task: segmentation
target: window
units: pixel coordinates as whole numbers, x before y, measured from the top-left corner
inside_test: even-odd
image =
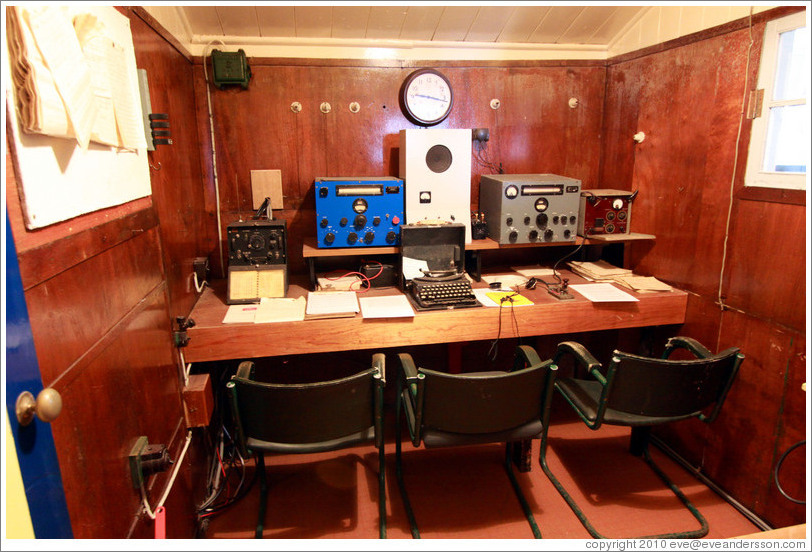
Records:
[[[810,147],[810,114],[808,101],[810,72],[810,46],[809,35],[804,11],[768,23],[766,27],[757,89],[764,91],[761,113],[753,122],[745,181],[745,186],[754,186],[805,190]]]

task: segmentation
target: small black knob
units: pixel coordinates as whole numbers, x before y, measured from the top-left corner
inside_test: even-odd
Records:
[[[538,232],[535,230],[531,230],[528,235],[529,240],[532,241],[536,241],[538,237]]]
[[[336,236],[332,233],[327,233],[324,238],[324,240],[325,244],[330,245],[334,242]]]
[[[328,219],[326,218],[322,218],[320,222],[321,229],[322,228],[326,228],[328,225]]]
[[[553,224],[558,224],[559,222],[559,217],[558,215],[554,215],[552,220]]]
[[[575,215],[571,215],[573,216],[570,216],[570,224],[575,225],[577,221],[577,217]]]
[[[322,198],[326,198],[328,195],[328,188],[326,187],[320,187],[319,192],[320,197]]]
[[[356,229],[360,229],[364,227],[366,224],[367,220],[365,216],[360,214],[355,217],[354,221],[354,225]]]
[[[375,233],[370,231],[371,232],[366,232],[365,236],[364,237],[364,241],[365,243],[370,244],[374,241]]]
[[[354,232],[350,232],[347,238],[348,243],[351,245],[357,242],[358,237],[356,233]]]
[[[508,237],[510,242],[512,243],[516,242],[516,241],[518,237],[518,232],[514,230],[510,232]]]
[[[348,219],[346,217],[342,217],[340,220],[340,223],[339,223],[341,227],[345,227],[348,223]]]
[[[397,234],[393,231],[389,231],[386,236],[386,239],[387,243],[393,243],[395,242],[397,238]]]
[[[547,229],[544,233],[544,240],[546,241],[550,241],[554,238],[554,233],[551,229]]]
[[[379,216],[375,216],[373,219],[373,225],[376,226],[380,225],[381,221],[381,219]]]
[[[565,239],[569,239],[571,235],[571,231],[569,229],[565,229],[563,233],[563,235]]]
[[[513,225],[513,218],[511,217],[507,217],[506,220],[506,225],[511,226]]]
[[[531,219],[529,216],[525,216],[524,219],[524,224],[526,225],[530,225]]]

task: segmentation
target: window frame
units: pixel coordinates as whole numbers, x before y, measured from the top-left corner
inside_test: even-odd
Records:
[[[747,161],[745,169],[744,190],[771,189],[804,192],[807,188],[807,174],[768,172],[761,170],[767,144],[767,135],[769,128],[771,105],[786,105],[786,102],[773,102],[772,97],[776,74],[778,67],[777,61],[780,37],[782,33],[806,26],[806,9],[794,14],[770,21],[766,25],[758,77],[757,88],[764,90],[764,96],[762,114],[752,122]],[[804,103],[795,105],[808,105],[808,98],[804,98]],[[757,196],[762,194],[755,192]]]

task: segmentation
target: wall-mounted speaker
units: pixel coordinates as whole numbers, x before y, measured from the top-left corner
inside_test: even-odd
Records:
[[[405,186],[405,221],[410,224],[437,222],[461,223],[465,226],[465,243],[471,243],[470,215],[471,209],[471,147],[472,135],[470,129],[405,129],[400,131],[399,170]]]

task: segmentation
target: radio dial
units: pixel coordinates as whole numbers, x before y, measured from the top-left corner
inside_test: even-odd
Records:
[[[353,210],[357,213],[364,213],[368,210],[368,205],[367,201],[361,198],[357,198],[359,199],[354,200],[352,206]]]
[[[618,198],[613,201],[612,206],[614,209],[618,210],[622,208],[623,206],[623,200]]]
[[[548,220],[548,215],[544,213],[540,213],[536,218],[536,224],[541,228],[542,228],[546,227]]]
[[[548,207],[549,203],[547,199],[543,197],[536,199],[534,206],[536,210],[536,211],[541,212],[545,211]]]
[[[324,238],[324,241],[327,245],[331,245],[334,241],[336,236],[332,233],[327,233]]]
[[[365,234],[364,238],[364,242],[368,244],[372,243],[374,240],[375,233],[371,231],[370,231]]]
[[[360,230],[362,228],[366,225],[367,220],[365,216],[360,214],[355,217],[354,222],[354,226],[358,229]]]
[[[518,189],[515,185],[511,185],[505,188],[505,195],[508,199],[512,199],[518,196]]]
[[[350,232],[347,238],[347,240],[350,245],[355,244],[358,239],[358,235],[354,232]]]

